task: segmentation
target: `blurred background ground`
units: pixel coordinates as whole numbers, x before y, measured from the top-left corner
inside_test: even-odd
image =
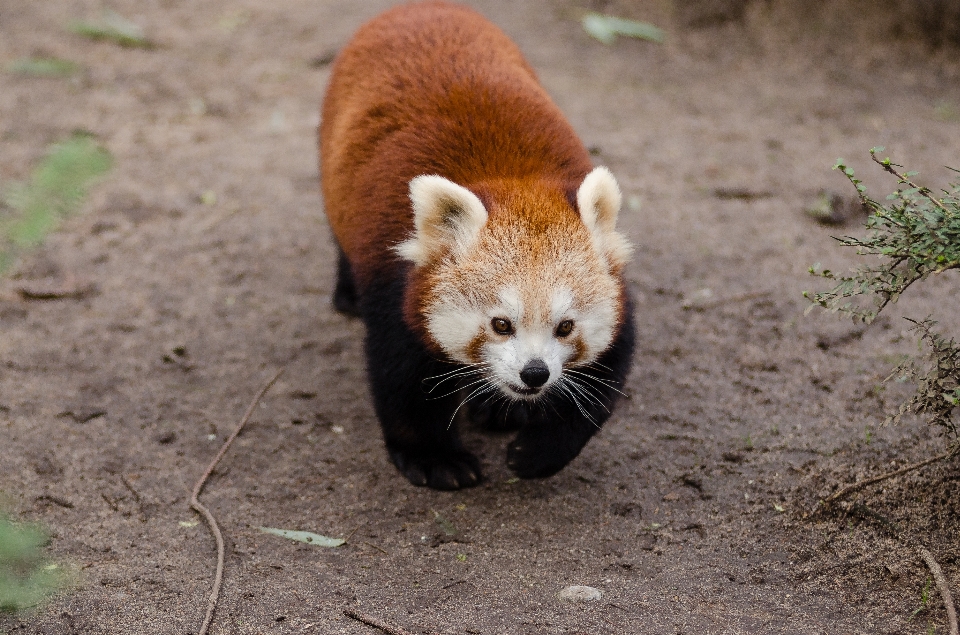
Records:
[[[955,460],[868,490],[857,501],[866,512],[811,518],[803,515],[833,485],[923,459],[942,450],[943,441],[912,417],[893,428],[879,425],[911,388],[880,381],[917,344],[899,315],[937,315],[945,332],[960,333],[955,276],[916,288],[869,330],[806,309],[801,290],[819,287],[806,268],[818,260],[839,270],[857,263],[830,238],[859,227],[822,228],[802,212],[822,188],[848,194],[849,185],[830,166],[844,156],[879,199],[896,185],[870,165],[866,150],[878,144],[932,187],[946,183],[960,146],[960,81],[957,2],[740,2],[470,2],[516,40],[587,145],[620,179],[627,203],[620,222],[638,249],[627,274],[637,302],[638,350],[626,400],[580,458],[549,481],[514,482],[503,464],[505,437],[467,436],[483,459],[488,481],[474,490],[446,493],[409,487],[385,457],[364,379],[361,326],[330,307],[335,256],[318,197],[315,128],[331,57],[359,25],[390,2],[51,0],[0,4],[0,67],[27,56],[63,57],[80,69],[60,79],[0,73],[0,186],[26,179],[49,145],[80,129],[91,133],[114,155],[114,168],[79,215],[19,264],[0,294],[0,489],[15,516],[47,525],[54,555],[80,570],[79,588],[30,613],[0,618],[0,630],[12,633],[189,633],[199,628],[216,558],[212,539],[188,507],[189,491],[259,386],[277,367],[287,368],[207,487],[204,499],[218,517],[228,543],[226,578],[212,633],[372,633],[341,611],[352,606],[419,633],[926,633],[946,620],[938,597],[922,600],[929,573],[904,537],[926,543],[956,587],[960,568],[957,508],[960,468]],[[578,23],[585,9],[651,21],[667,30],[664,45],[623,39],[608,47],[588,38]],[[139,24],[156,48],[128,49],[79,37],[64,29],[70,20],[98,18],[106,7]],[[260,524],[351,537],[347,545],[330,551],[258,533]],[[94,285],[78,299],[24,301],[15,289],[73,280]],[[572,583],[594,586],[604,595],[592,603],[563,603],[556,594]],[[449,537],[434,515],[452,522],[459,533]]]

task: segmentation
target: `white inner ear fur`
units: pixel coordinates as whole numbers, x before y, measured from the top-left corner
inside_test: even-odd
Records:
[[[614,177],[607,168],[600,166],[591,171],[584,179],[577,192],[577,202],[582,220],[590,232],[597,252],[606,259],[611,268],[620,268],[626,264],[632,252],[632,247],[624,236],[615,229],[616,221],[622,202],[620,189]]]
[[[435,175],[423,175],[410,180],[409,194],[414,214],[414,234],[394,248],[398,254],[418,266],[423,266],[445,251],[450,250],[457,256],[465,254],[475,241],[488,218],[487,212],[479,198],[467,189],[445,178]]]

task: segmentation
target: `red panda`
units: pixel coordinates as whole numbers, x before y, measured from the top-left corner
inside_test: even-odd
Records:
[[[501,30],[472,10],[440,1],[395,7],[364,25],[336,58],[322,107],[320,130],[321,185],[326,214],[340,251],[333,305],[342,312],[359,315],[365,323],[368,375],[387,450],[396,467],[414,485],[453,490],[481,482],[479,460],[462,446],[454,423],[461,406],[493,428],[519,429],[507,452],[507,465],[518,477],[550,477],[572,460],[609,416],[630,368],[634,341],[633,313],[622,275],[632,247],[615,226],[621,203],[620,188],[607,168],[592,166],[589,154],[515,45]]]

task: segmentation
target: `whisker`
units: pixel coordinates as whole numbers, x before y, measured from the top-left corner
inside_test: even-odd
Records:
[[[479,362],[481,363],[465,364],[459,364],[458,362],[458,367],[450,371],[429,377],[425,378],[425,380],[436,379],[448,376],[455,373],[460,372],[466,369],[480,367],[485,366],[489,366],[490,364],[486,362]]]
[[[570,377],[564,377],[566,387],[567,386],[571,393],[575,390],[579,394],[589,403],[595,403],[600,406],[609,413],[610,412],[603,403],[596,398],[593,394],[584,391],[585,386],[580,385]],[[588,413],[584,413],[587,418],[599,429],[600,427],[596,422],[592,414]],[[583,412],[583,408],[581,408],[581,412]]]
[[[558,387],[566,394],[570,397],[571,401],[576,405],[581,414],[598,428],[600,427],[593,418],[584,408],[581,404],[576,395],[568,386],[569,381],[568,379],[563,383],[557,382]],[[564,379],[562,375],[559,379]]]
[[[448,377],[438,382],[431,387],[428,388],[424,387],[426,393],[431,393],[441,385],[449,380],[469,379],[478,376],[483,376],[484,374],[483,369],[475,369],[477,370],[472,370]]]
[[[604,385],[599,386],[587,383],[581,378],[577,376],[568,376],[567,378],[569,382],[582,388],[588,390],[590,394],[598,398],[602,401],[605,401],[606,394],[604,393],[604,389],[612,389],[612,386]],[[588,374],[585,378],[591,378]]]
[[[595,366],[612,373],[614,372],[612,368],[596,361],[594,361],[584,365],[584,367],[588,367]]]
[[[464,365],[445,373],[425,378],[421,381],[422,386],[432,379],[441,379],[430,388],[426,392],[431,392],[443,383],[451,379],[469,376],[475,374],[482,373],[486,367],[490,367],[488,363],[478,363],[476,364]]]
[[[449,430],[460,408],[472,398],[479,393],[482,394],[491,390],[496,390],[497,386],[488,380],[483,380],[485,384],[476,389],[461,402],[454,411],[448,423],[447,429]]]
[[[608,380],[591,375],[587,373],[584,373],[570,369],[564,369],[563,372],[568,373],[603,383],[605,387],[613,390],[623,396],[627,397],[626,393],[615,387],[613,383],[620,383],[613,380]]]
[[[566,372],[579,375],[584,377],[598,381],[610,386],[621,383],[611,379],[607,379],[603,378],[576,370],[572,368],[564,368],[562,372]]]
[[[459,386],[455,389],[449,392],[439,396],[429,398],[429,400],[436,400],[444,398],[454,394],[461,391],[461,390],[465,390],[480,383],[484,383],[489,382],[489,379],[485,377],[481,377],[481,378],[468,384],[463,386]]]
[[[600,396],[589,385],[575,381],[574,378],[568,378],[570,386],[583,396],[583,397],[601,407],[609,414],[610,410],[602,400]]]

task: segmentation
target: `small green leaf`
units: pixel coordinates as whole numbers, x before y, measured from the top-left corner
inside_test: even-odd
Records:
[[[333,548],[345,544],[346,540],[338,538],[333,538],[306,531],[289,530],[264,527],[257,527],[261,532],[317,546]]]
[[[450,536],[454,536],[458,534],[456,527],[447,519],[435,511],[431,510],[434,515],[435,520],[441,527],[445,535]]]
[[[99,22],[73,21],[67,25],[68,30],[89,39],[108,41],[123,47],[134,48],[153,48],[155,44],[146,38],[141,27],[135,23],[125,18],[114,11],[108,9],[103,12],[103,16]]]
[[[76,64],[67,60],[51,57],[28,57],[16,60],[8,65],[8,70],[13,73],[36,77],[67,77],[77,72],[80,67]]]
[[[30,182],[26,184],[18,184],[8,190],[7,203],[16,213],[5,217],[0,216],[0,252],[5,262],[9,262],[18,250],[37,245],[54,229],[61,218],[75,212],[82,204],[89,189],[96,180],[109,169],[112,161],[110,155],[96,144],[91,137],[81,134],[76,134],[69,139],[54,146],[48,156],[32,174]],[[10,253],[4,253],[5,246],[10,248]]]
[[[617,35],[653,41],[658,43],[664,41],[664,32],[653,24],[612,16],[608,16],[589,11],[582,19],[582,26],[587,33],[602,43],[609,45],[615,43]]]

